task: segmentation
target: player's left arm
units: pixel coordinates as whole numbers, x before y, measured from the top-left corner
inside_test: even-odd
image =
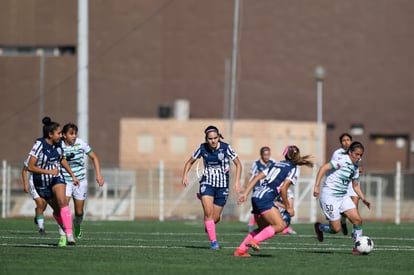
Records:
[[[361,189],[360,188],[359,181],[357,180],[353,180],[352,182],[353,188],[356,193],[363,203],[370,209],[371,203],[367,200],[366,199]]]
[[[289,214],[293,217],[295,213],[294,212],[293,204],[290,204],[289,200],[287,195],[289,186],[293,183],[292,182],[290,179],[286,178],[282,184],[280,188],[280,192],[284,207]]]
[[[101,174],[101,171],[99,159],[96,154],[92,151],[91,151],[86,155],[92,160],[95,170],[96,182],[97,182],[99,186],[103,186],[104,182],[104,180]]]

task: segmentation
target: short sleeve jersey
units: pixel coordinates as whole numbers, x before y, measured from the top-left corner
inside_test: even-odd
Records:
[[[63,150],[60,143],[50,145],[44,138],[39,138],[41,139],[37,139],[30,152],[29,156],[36,158],[36,166],[40,168],[48,170],[52,170],[56,167],[61,167],[60,161],[63,155]],[[53,178],[57,176],[48,174],[44,174],[32,173],[33,177],[34,184],[35,186],[44,187],[49,186],[52,182]]]
[[[201,184],[206,184],[210,185],[214,187],[222,187],[227,188],[229,184],[230,176],[230,161],[231,161],[238,157],[229,144],[220,141],[218,149],[210,149],[207,143],[201,144],[194,152],[192,156],[193,159],[203,158],[204,168],[202,177],[200,181]]]
[[[252,196],[259,199],[263,197],[265,193],[272,193],[274,196],[273,201],[279,194],[279,187],[286,179],[291,180],[292,184],[296,184],[298,179],[300,175],[300,170],[298,166],[291,161],[286,160],[282,161],[273,163],[266,169],[263,172],[266,176],[265,180],[261,184],[254,192]]]
[[[78,137],[72,145],[66,145],[62,139],[62,147],[64,151],[64,156],[68,162],[70,166],[72,171],[76,177],[80,181],[85,180],[86,176],[85,159],[84,155],[89,154],[92,150],[90,146]],[[73,183],[73,180],[69,173],[65,170],[63,170],[63,174],[66,182],[69,183]]]
[[[323,190],[330,193],[333,196],[338,197],[342,197],[347,194],[348,186],[355,180],[359,180],[359,171],[358,166],[353,164],[348,154],[340,154],[337,159],[333,159],[329,162],[333,170],[325,179],[325,185],[323,186]]]
[[[259,159],[254,162],[253,163],[249,172],[251,176],[249,180],[250,181],[257,175],[263,171],[275,162],[275,160],[271,159],[267,162],[269,163],[263,164]],[[264,181],[264,179],[261,179],[256,185],[256,186],[260,185],[260,183]]]

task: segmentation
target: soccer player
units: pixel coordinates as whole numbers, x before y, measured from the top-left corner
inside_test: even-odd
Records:
[[[61,146],[61,126],[56,122],[52,121],[49,117],[42,118],[43,126],[43,137],[36,140],[29,154],[28,171],[32,172],[33,183],[38,194],[42,198],[53,208],[53,215],[59,226],[64,228],[66,236],[61,237],[57,246],[75,245],[75,241],[73,236],[71,212],[65,196],[66,186],[64,179],[61,173],[62,166],[71,176],[76,185],[80,183],[74,174],[71,170],[67,161],[63,156],[63,150]]]
[[[341,155],[346,154],[346,152],[352,142],[352,137],[349,133],[344,133],[340,135],[339,139],[341,146],[340,148],[335,151],[334,152],[331,158],[333,160],[337,160],[339,159]],[[358,195],[355,192],[351,183],[348,187],[347,195],[351,197],[352,200],[355,204],[357,209],[358,209],[358,205],[359,199]],[[342,212],[341,215],[341,228],[342,232],[344,235],[348,235],[348,231],[346,223],[346,217]],[[359,173],[361,176],[362,170],[362,159],[358,162]],[[358,186],[360,184],[359,180],[358,182]]]
[[[266,146],[261,147],[259,152],[261,157],[255,161],[252,165],[246,180],[247,183],[251,181],[255,176],[270,166],[276,160],[271,159],[271,148]],[[256,222],[253,214],[250,219],[248,224],[248,228],[249,232],[253,231]],[[282,232],[282,234],[296,234],[296,232],[289,226],[290,220],[286,227]],[[282,214],[286,210],[283,208],[283,204],[279,196],[279,201],[275,202]],[[293,206],[294,196],[292,191],[288,188],[288,198]],[[257,182],[255,188],[254,186],[253,192],[265,180],[263,179]]]
[[[358,196],[367,207],[370,208],[370,202],[364,196],[358,184],[359,176],[358,164],[364,152],[364,147],[360,142],[354,141],[349,147],[346,154],[339,155],[338,159],[334,159],[320,167],[316,177],[314,189],[314,197],[319,197],[320,206],[329,224],[322,224],[317,221],[314,225],[315,232],[318,240],[322,242],[324,238],[323,233],[337,234],[341,229],[340,214],[343,212],[353,225],[354,234],[353,237],[354,242],[360,236],[362,236],[363,227],[362,226],[362,220],[356,208],[356,206],[347,194],[348,189],[348,185],[352,184],[353,188]],[[328,174],[323,185],[322,189],[320,188],[322,179],[327,172],[332,169],[335,170]],[[352,253],[359,254],[354,245]]]
[[[103,186],[104,180],[101,174],[100,163],[98,158],[89,145],[81,139],[77,137],[78,131],[78,126],[72,123],[64,125],[62,132],[62,147],[64,151],[64,155],[77,179],[79,180],[79,185],[75,184],[70,174],[64,170],[63,173],[66,183],[66,191],[67,203],[69,204],[71,197],[73,198],[75,213],[75,217],[73,223],[76,238],[81,238],[82,236],[81,224],[83,220],[84,210],[84,203],[87,196],[88,183],[86,176],[85,158],[84,157],[85,154],[91,159],[95,168],[95,178],[99,186]]]
[[[216,126],[209,126],[204,130],[205,138],[205,143],[200,144],[189,159],[186,161],[182,177],[182,185],[188,186],[188,172],[197,159],[203,158],[204,166],[203,174],[200,183],[199,192],[204,213],[204,222],[205,228],[211,243],[211,249],[216,250],[220,249],[216,237],[216,225],[220,220],[224,205],[225,205],[229,194],[230,170],[230,160],[236,165],[236,177],[234,183],[234,189],[238,194],[240,191],[240,181],[242,165],[237,155],[233,150],[230,145],[222,141],[223,138]]]
[[[259,245],[261,242],[272,237],[276,234],[282,232],[286,225],[281,213],[274,203],[276,198],[280,193],[286,213],[289,217],[294,215],[293,205],[290,204],[287,194],[290,186],[296,183],[300,175],[300,171],[298,166],[306,165],[312,168],[313,164],[309,159],[310,155],[301,156],[298,146],[290,145],[285,148],[283,154],[285,160],[271,164],[268,168],[262,171],[251,180],[246,190],[241,195],[238,200],[239,204],[244,203],[258,181],[265,179],[260,186],[254,192],[251,199],[254,214],[259,228],[249,233],[245,238],[240,245],[234,252],[234,256],[239,257],[248,257],[251,255],[247,253],[249,247],[256,251],[261,249]]]
[[[29,172],[28,174],[28,162],[30,157],[28,157],[24,162],[22,170],[22,179],[24,187],[24,192],[26,193],[30,193],[30,194],[35,202],[36,206],[35,211],[35,216],[34,221],[35,223],[38,227],[38,231],[41,235],[46,234],[46,232],[44,228],[44,210],[45,212],[47,206],[47,202],[42,198],[39,195],[36,191],[36,190],[33,183],[32,174]]]

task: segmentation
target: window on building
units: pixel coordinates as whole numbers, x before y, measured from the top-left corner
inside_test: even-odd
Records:
[[[138,152],[141,153],[152,153],[154,149],[154,139],[153,135],[148,134],[144,134],[139,136],[138,137]]]

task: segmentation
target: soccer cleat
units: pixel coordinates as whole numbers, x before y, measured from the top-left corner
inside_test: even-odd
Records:
[[[246,246],[251,248],[255,251],[260,251],[261,249],[258,243],[253,239],[249,241],[245,244]]]
[[[252,256],[245,251],[243,251],[238,248],[234,251],[234,256],[237,257],[249,257]]]
[[[72,234],[69,234],[66,236],[67,240],[67,244],[70,245],[75,245],[75,240]]]
[[[219,250],[219,245],[217,241],[212,241],[211,244],[211,249],[214,250]]]
[[[319,227],[320,225],[319,221],[318,223],[317,221],[314,225],[314,227],[317,239],[318,239],[318,241],[322,242],[324,239],[323,233],[320,229]]]
[[[46,233],[45,229],[44,228],[40,228],[38,231],[40,235],[45,235]]]
[[[352,251],[352,254],[355,255],[360,255],[361,253],[354,247]]]
[[[348,231],[346,221],[345,223],[341,223],[341,228],[343,235],[346,235],[344,236],[348,235]]]
[[[75,235],[75,236],[77,239],[81,239],[82,237],[82,233],[81,226],[79,225],[77,226],[76,224],[74,227]]]
[[[63,235],[61,236],[60,237],[58,244],[59,247],[66,247],[67,243],[67,241],[66,236]]]
[[[292,229],[291,227],[287,227],[287,234],[292,235],[297,235],[297,232]]]

